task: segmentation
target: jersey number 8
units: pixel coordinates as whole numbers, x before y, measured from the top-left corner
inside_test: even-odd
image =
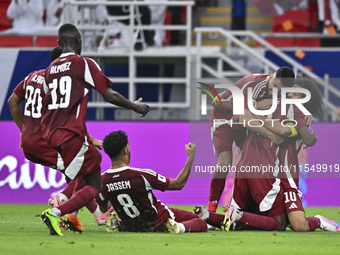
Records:
[[[133,205],[133,201],[132,200],[128,194],[121,194],[117,196],[117,199],[120,204],[121,204],[126,214],[127,215],[131,218],[134,218],[140,215],[140,213],[136,206]]]

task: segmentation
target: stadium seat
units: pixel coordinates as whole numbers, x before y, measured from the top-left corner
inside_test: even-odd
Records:
[[[38,36],[36,40],[35,46],[38,47],[55,47],[59,46],[58,43],[58,37],[56,36]]]
[[[293,38],[265,38],[266,41],[270,43],[276,47],[294,47],[295,45],[295,39]]]
[[[7,18],[6,14],[7,10],[8,7],[11,1],[12,0],[1,0],[0,3],[0,31],[8,29],[11,27],[11,20]]]
[[[30,36],[0,36],[0,47],[33,47],[33,38]]]
[[[296,46],[301,47],[320,47],[321,43],[320,38],[297,38],[296,42]]]
[[[278,16],[273,19],[272,30],[274,32],[291,32],[289,33],[296,32],[309,32],[310,28],[309,25],[310,17],[308,12],[307,11],[299,10],[291,10],[286,12],[282,15]],[[284,24],[286,21],[290,20],[292,25],[292,28],[288,30],[285,29]]]
[[[309,32],[310,30],[310,15],[308,11],[300,10],[290,10],[283,14],[274,18],[272,26],[272,32],[281,33],[288,33]],[[274,46],[279,47],[291,47],[295,46],[300,47],[320,47],[320,38],[267,38],[266,40],[273,44]]]
[[[172,14],[168,9],[166,12],[166,16],[164,21],[164,25],[171,25],[172,15]],[[164,43],[162,44],[166,45],[169,45],[171,40],[171,32],[170,30],[166,30],[166,38]]]

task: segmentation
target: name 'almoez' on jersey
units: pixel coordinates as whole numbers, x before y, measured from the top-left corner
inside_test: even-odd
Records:
[[[60,65],[52,66],[50,70],[50,74],[56,74],[62,72],[66,72],[64,71],[70,70],[70,68],[71,62],[67,62],[65,63],[64,63]]]

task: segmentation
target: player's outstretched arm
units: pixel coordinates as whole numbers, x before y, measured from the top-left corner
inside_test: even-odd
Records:
[[[249,110],[245,109],[244,110],[245,115],[241,115],[239,121],[242,122],[244,121],[246,128],[267,138],[268,138],[274,143],[278,145],[282,143],[284,140],[280,135],[276,134],[265,127],[264,127],[260,121],[256,120],[257,119]],[[251,122],[248,121],[252,120],[251,121]],[[248,124],[251,123],[251,125]]]
[[[305,149],[307,147],[314,146],[316,144],[317,140],[317,138],[315,136],[315,132],[313,129],[311,134],[310,132],[309,134],[308,127],[306,126],[301,128],[298,131],[303,141],[306,145]]]
[[[181,190],[185,185],[189,176],[191,168],[192,165],[194,160],[197,147],[196,145],[192,143],[187,143],[189,144],[185,145],[186,151],[188,155],[188,158],[183,169],[182,170],[175,179],[170,179],[170,182],[168,188],[167,186],[167,190]]]
[[[131,101],[127,99],[119,93],[115,91],[110,88],[108,88],[103,94],[103,98],[108,102],[115,105],[123,107],[127,109],[131,109],[136,112],[142,115],[140,116],[143,117],[149,112],[149,106],[140,102],[140,99],[135,102],[131,102]]]
[[[24,120],[22,111],[21,102],[22,100],[14,93],[12,93],[12,94],[8,100],[7,102],[9,106],[10,111],[13,119],[20,130],[21,132]]]

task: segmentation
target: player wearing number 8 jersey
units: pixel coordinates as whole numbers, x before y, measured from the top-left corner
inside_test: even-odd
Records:
[[[97,200],[99,204],[106,206],[109,200],[112,204],[121,220],[126,230],[136,232],[161,232],[167,229],[174,233],[189,232],[205,232],[207,229],[207,224],[196,215],[191,212],[176,208],[169,208],[161,202],[157,200],[152,191],[154,189],[163,191],[168,190],[179,190],[183,188],[188,178],[195,154],[196,149],[196,145],[189,143],[186,147],[188,159],[183,169],[175,180],[158,174],[150,169],[143,169],[130,167],[130,148],[127,136],[123,130],[111,133],[104,138],[103,143],[104,150],[111,160],[111,168],[102,175],[103,186],[103,190]]]
[[[110,88],[111,82],[101,71],[96,62],[88,58],[80,57],[82,43],[81,36],[77,28],[71,24],[64,24],[59,28],[58,33],[59,38],[58,42],[62,50],[63,54],[50,65],[46,70],[44,88],[45,95],[43,99],[42,116],[41,124],[44,138],[48,143],[49,146],[53,148],[61,154],[64,164],[65,169],[64,173],[69,179],[82,178],[86,187],[75,188],[75,192],[70,199],[63,204],[43,212],[42,218],[50,230],[52,234],[62,235],[58,225],[61,216],[80,209],[94,199],[102,189],[100,166],[99,158],[95,149],[87,134],[86,121],[86,116],[87,104],[89,93],[92,88],[98,91],[109,103],[131,109],[145,117],[149,110],[148,106],[139,102],[134,103],[128,100]]]

